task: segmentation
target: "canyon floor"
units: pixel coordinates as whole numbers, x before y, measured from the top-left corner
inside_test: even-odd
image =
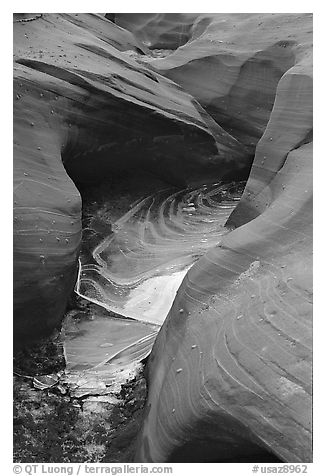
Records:
[[[279,461],[301,463],[312,462],[312,278],[313,124],[312,13],[135,13],[131,14],[67,13],[19,14],[14,14],[14,321],[14,457],[16,462],[240,462]]]
[[[14,446],[13,461],[21,463],[95,462],[133,462],[136,437],[141,425],[143,408],[146,396],[146,384],[141,371],[129,382],[124,384],[119,392],[108,401],[100,402],[95,399],[78,399],[70,396],[69,389],[55,387],[44,390],[36,389],[33,385],[31,376],[47,374],[64,371],[65,364],[61,346],[57,340],[39,344],[15,359],[14,392]],[[29,378],[21,377],[28,374]]]
[[[132,462],[135,455],[136,438],[143,420],[143,411],[147,393],[144,369],[147,359],[137,356],[137,367],[130,367],[132,354],[128,354],[122,378],[109,387],[109,391],[103,395],[97,381],[93,388],[90,379],[76,390],[71,377],[65,378],[71,366],[75,371],[74,378],[83,378],[85,370],[99,363],[110,350],[110,355],[137,341],[137,337],[145,336],[153,331],[152,327],[109,310],[81,297],[74,290],[69,301],[62,327],[57,329],[52,337],[18,352],[14,360],[14,462]],[[167,185],[154,177],[143,174],[137,178],[126,175],[116,182],[83,189],[83,237],[81,253],[81,262],[92,262],[92,250],[111,234],[115,223],[129,212],[135,202],[151,195]],[[239,200],[244,187],[243,183],[224,186],[223,199]],[[273,456],[263,452],[256,457],[268,461],[279,461]],[[165,293],[171,302],[177,289]],[[222,225],[229,213],[227,209]],[[104,345],[108,339],[114,343]],[[159,327],[154,326],[156,336]]]

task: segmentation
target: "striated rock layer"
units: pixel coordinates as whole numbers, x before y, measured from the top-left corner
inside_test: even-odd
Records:
[[[23,343],[48,333],[59,323],[75,280],[77,259],[81,235],[81,197],[74,183],[96,182],[134,168],[147,170],[171,183],[184,186],[201,181],[213,182],[230,174],[247,173],[251,159],[247,149],[217,124],[192,97],[171,81],[135,61],[131,56],[146,53],[147,49],[129,33],[98,14],[33,14],[17,14],[14,18],[14,323],[16,343]]]
[[[154,346],[148,365],[149,392],[143,427],[139,436],[136,460],[144,462],[186,461],[238,461],[256,456],[262,448],[287,462],[311,462],[311,437],[312,177],[312,109],[311,20],[308,14],[232,14],[169,16],[162,14],[146,14],[147,29],[142,19],[135,25],[147,47],[113,23],[123,17],[79,14],[26,14],[15,19],[14,149],[15,207],[14,219],[15,331],[19,343],[49,332],[59,322],[73,283],[81,234],[80,219],[81,198],[75,184],[96,181],[123,171],[143,168],[173,184],[184,186],[236,177],[248,172],[251,152],[256,154],[244,195],[227,222],[232,230],[188,271]],[[164,59],[148,59],[147,48],[175,48],[186,43]],[[133,24],[132,13],[125,26]],[[178,24],[185,25],[180,35]]]
[[[218,246],[208,251],[188,272],[154,345],[148,366],[149,391],[143,427],[139,436],[136,462],[194,461],[238,461],[254,459],[260,448],[275,454],[279,459],[288,462],[312,462],[311,417],[312,370],[311,365],[312,321],[312,78],[311,53],[307,47],[293,67],[288,69],[277,84],[275,102],[265,131],[257,145],[254,161],[246,189],[240,202],[227,222],[233,231],[224,237]]]
[[[150,63],[153,68],[179,84],[199,101],[216,121],[226,130],[254,152],[255,146],[265,130],[274,102],[277,85],[283,74],[302,59],[311,48],[312,42],[312,15],[306,14],[234,14],[184,14],[180,15],[166,14],[118,14],[115,20],[118,24],[129,26],[134,18],[134,25],[130,29],[140,39],[147,38],[152,48],[175,48],[179,47],[177,26],[182,30],[184,24],[194,23],[188,28],[188,42],[166,57],[153,59]],[[174,42],[163,44],[167,34],[171,35],[174,31]]]

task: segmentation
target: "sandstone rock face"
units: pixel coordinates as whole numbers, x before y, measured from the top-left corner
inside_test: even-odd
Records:
[[[228,220],[228,224],[234,229],[192,267],[187,274],[155,343],[148,366],[149,391],[144,423],[139,439],[136,460],[150,462],[181,461],[241,461],[242,457],[256,454],[260,446],[288,462],[308,462],[312,460],[311,439],[311,419],[312,269],[312,81],[311,52],[307,42],[296,57],[296,64],[288,69],[277,83],[275,99],[266,129],[258,143],[250,176],[241,201]],[[290,37],[293,33],[291,29],[286,32]],[[280,36],[275,32],[276,42]]]
[[[138,438],[137,462],[194,461],[237,461],[254,456],[262,447],[286,462],[311,462],[311,434],[312,198],[312,97],[311,14],[222,14],[206,15],[136,14],[103,16],[91,14],[25,14],[15,20],[14,149],[15,195],[14,199],[15,333],[20,343],[50,332],[60,321],[74,279],[81,233],[80,219],[81,199],[75,184],[94,182],[123,171],[143,168],[173,184],[183,186],[216,181],[247,174],[253,153],[254,160],[244,195],[227,222],[231,230],[216,247],[211,249],[189,270],[157,338],[147,367],[149,390],[143,426]],[[177,49],[165,58],[149,58],[147,47]],[[119,27],[123,23],[137,38]]]
[[[134,26],[130,29],[141,39],[148,38],[148,42],[153,44],[155,48],[175,48],[180,45],[155,46],[163,41],[164,35],[170,32],[171,25],[181,25],[192,20],[193,24],[188,31],[189,41],[168,57],[151,60],[151,65],[158,71],[179,84],[199,101],[216,121],[226,130],[254,152],[254,148],[265,130],[274,102],[278,82],[285,72],[304,57],[312,42],[312,16],[308,14],[211,14],[191,16],[187,14],[182,15],[183,22],[172,14],[147,14],[134,14]],[[132,20],[132,15],[119,14],[116,19],[118,24],[130,26]]]
[[[215,181],[219,177],[245,170],[250,166],[250,154],[239,142],[215,123],[195,100],[170,80],[136,62],[132,55],[146,53],[146,47],[141,45],[133,36],[98,14],[25,14],[14,19],[14,241],[14,301],[15,315],[14,320],[16,343],[25,342],[50,332],[60,321],[69,294],[74,284],[81,233],[81,198],[74,183],[99,181],[120,171],[144,168],[172,183],[185,185],[201,180]]]
[[[106,17],[127,30],[132,32],[138,39],[147,45],[151,49],[156,48],[175,49],[185,44],[191,38],[191,34],[194,22],[199,15],[195,14],[184,13],[180,14],[176,13],[152,13],[118,14],[107,14]]]

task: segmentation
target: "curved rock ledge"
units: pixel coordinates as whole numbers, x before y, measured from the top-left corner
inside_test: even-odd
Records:
[[[14,324],[16,345],[47,334],[60,322],[68,296],[74,284],[77,258],[81,235],[81,197],[73,182],[78,183],[100,181],[122,171],[143,168],[171,183],[186,186],[199,180],[213,182],[226,175],[248,170],[251,160],[247,150],[235,139],[214,122],[195,100],[174,83],[135,61],[130,53],[143,53],[147,50],[126,31],[97,14],[44,14],[39,18],[28,23],[14,22],[14,238]]]
[[[150,61],[151,66],[157,71],[176,82],[197,99],[220,125],[253,152],[266,127],[272,109],[279,80],[285,72],[303,59],[312,46],[312,15],[308,14],[205,14],[190,16],[186,14],[182,16],[184,24],[193,20],[193,24],[189,32],[189,41],[165,58],[156,58]],[[162,40],[174,25],[183,25],[178,16],[171,14],[154,14],[148,19],[149,14],[118,14],[115,21],[122,25],[130,25],[133,17],[135,25],[130,29],[141,39],[146,37],[154,44],[159,43],[158,36]],[[179,38],[175,32],[175,42]]]
[[[156,462],[175,461],[240,461],[256,454],[259,446],[287,462],[312,462],[311,432],[312,330],[312,86],[311,56],[308,51],[299,63],[284,74],[278,84],[275,102],[264,134],[258,144],[250,176],[241,201],[228,220],[228,224],[235,229],[223,238],[219,246],[212,249],[190,269],[179,289],[177,296],[154,345],[148,367],[149,391],[145,421],[139,439],[136,461]]]
[[[195,15],[195,19],[155,16],[134,23],[150,46],[177,48],[178,23],[186,25],[180,41],[189,41],[163,60],[144,57],[148,50],[130,34],[100,15],[46,14],[30,22],[15,22],[15,107],[14,111],[15,235],[15,331],[18,342],[26,342],[50,331],[59,323],[73,283],[81,234],[80,218],[81,198],[74,183],[95,182],[125,170],[144,169],[179,187],[247,174],[254,150],[256,154],[244,195],[227,222],[231,230],[215,248],[210,249],[188,272],[155,342],[147,369],[149,389],[143,426],[139,435],[136,462],[239,461],[252,458],[262,449],[289,463],[312,461],[311,436],[312,202],[312,97],[311,14],[265,14]],[[206,76],[199,74],[204,67],[209,72]],[[128,26],[134,22],[130,13]]]

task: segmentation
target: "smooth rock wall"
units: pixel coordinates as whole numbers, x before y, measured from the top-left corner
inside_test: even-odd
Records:
[[[132,35],[98,14],[44,14],[27,22],[14,21],[14,268],[15,272],[14,295],[14,321],[15,343],[19,345],[49,333],[60,323],[68,297],[74,285],[81,234],[81,198],[75,184],[99,182],[125,170],[144,169],[172,184],[186,185],[201,180],[216,181],[216,177],[249,170],[251,157],[239,142],[214,122],[194,99],[177,85],[133,59],[132,54],[147,51]]]
[[[214,119],[228,132],[236,138],[254,153],[256,145],[264,132],[274,103],[277,86],[283,74],[300,61],[312,47],[312,14],[262,14],[258,13],[242,14],[225,14],[197,14],[191,29],[189,41],[174,52],[163,58],[156,58],[149,62],[153,68],[180,85],[200,102]],[[178,24],[178,18],[169,13],[163,18],[155,14],[145,22],[141,14],[129,14],[126,19],[124,14],[119,14],[116,21],[121,23],[125,21],[137,37],[141,23],[141,33],[137,38],[142,39],[145,35],[154,42],[168,30],[166,22]],[[150,28],[151,22],[156,22],[155,32]],[[189,20],[188,14],[184,14],[184,22]]]
[[[265,131],[257,146],[254,161],[243,197],[228,220],[228,225],[235,229],[225,236],[217,247],[212,249],[191,268],[185,278],[155,343],[148,365],[149,390],[143,427],[139,436],[136,462],[240,461],[256,461],[259,448],[275,454],[279,459],[291,463],[312,461],[312,213],[312,50],[306,49],[299,61],[282,76],[277,86],[275,102]]]

